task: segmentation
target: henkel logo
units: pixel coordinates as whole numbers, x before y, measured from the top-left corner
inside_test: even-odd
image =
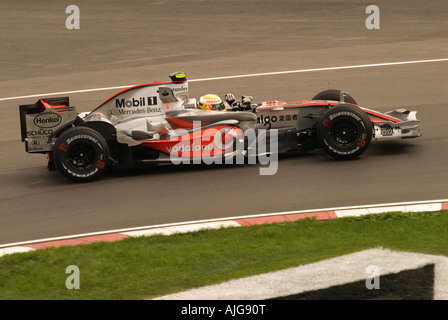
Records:
[[[37,127],[44,128],[52,128],[57,126],[62,122],[62,118],[59,114],[46,112],[46,113],[39,114],[39,115],[34,118],[34,123]]]

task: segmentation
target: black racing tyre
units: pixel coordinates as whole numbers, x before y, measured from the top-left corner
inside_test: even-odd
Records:
[[[319,144],[324,149],[326,153],[339,160],[350,160],[359,157],[368,147],[372,138],[372,124],[367,114],[358,107],[353,105],[341,104],[329,109],[322,117],[319,122],[317,132]]]
[[[341,90],[335,89],[330,89],[321,92],[316,95],[311,99],[314,100],[325,100],[340,101],[340,98]],[[353,97],[348,94],[344,92],[344,102],[352,104],[357,104],[357,103]]]
[[[53,158],[56,168],[66,177],[75,182],[87,182],[92,181],[100,177],[105,171],[107,167],[109,156],[109,150],[106,140],[96,131],[88,127],[73,127],[62,133],[60,137],[56,141],[53,152]]]

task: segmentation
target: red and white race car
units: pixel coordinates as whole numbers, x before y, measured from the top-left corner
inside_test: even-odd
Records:
[[[336,159],[347,160],[359,157],[374,139],[413,138],[420,136],[419,122],[416,117],[416,112],[403,109],[382,113],[359,106],[351,96],[340,90],[327,90],[318,94],[310,100],[289,102],[269,101],[257,104],[241,103],[231,112],[202,110],[197,108],[196,99],[188,98],[188,80],[182,71],[170,75],[170,81],[138,85],[122,90],[106,100],[91,112],[78,114],[75,107],[71,106],[68,97],[38,99],[34,104],[20,106],[21,135],[28,153],[42,153],[48,155],[48,169],[56,169],[72,181],[85,182],[95,180],[110,167],[134,167],[144,165],[190,163],[235,163],[235,159],[252,163],[254,159],[271,154],[291,152],[307,152],[320,147]]]

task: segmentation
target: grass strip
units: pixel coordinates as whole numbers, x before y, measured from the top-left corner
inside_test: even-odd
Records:
[[[114,243],[100,242],[91,244],[53,248],[3,256],[0,260],[0,300],[44,299],[57,300],[73,299],[106,300],[145,299],[229,280],[306,264],[374,247],[380,247],[397,250],[448,256],[448,212],[441,211],[434,213],[388,213],[322,221],[308,218],[290,222],[202,231],[168,236],[158,235],[149,237],[129,238]],[[80,272],[80,289],[67,290],[66,281],[70,275],[65,269],[71,265],[76,265]]]

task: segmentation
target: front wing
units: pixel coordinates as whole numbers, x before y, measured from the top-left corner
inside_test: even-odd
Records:
[[[420,123],[416,116],[416,111],[411,111],[403,109],[399,109],[383,113],[382,113],[365,108],[361,108],[368,114],[372,122],[374,131],[373,134],[373,139],[378,140],[384,140],[402,138],[400,139],[411,138],[416,138],[421,136]]]

